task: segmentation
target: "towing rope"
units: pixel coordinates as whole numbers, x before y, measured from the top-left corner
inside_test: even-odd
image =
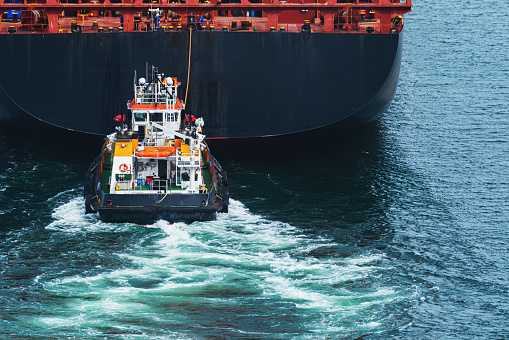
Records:
[[[156,205],[158,205],[165,199],[168,194],[168,192],[166,192],[165,196],[160,200],[155,202]]]
[[[189,83],[190,71],[191,52],[192,36],[192,29],[193,28],[189,27],[190,36],[189,37],[189,44],[188,63],[188,71],[187,76],[186,91],[184,103],[185,104],[187,103],[187,99]]]

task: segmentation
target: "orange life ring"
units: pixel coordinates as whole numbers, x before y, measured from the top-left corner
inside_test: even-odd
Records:
[[[126,172],[128,169],[128,168],[127,164],[123,163],[119,166],[119,170],[122,172]]]

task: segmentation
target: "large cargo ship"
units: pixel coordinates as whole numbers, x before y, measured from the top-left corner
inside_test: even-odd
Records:
[[[130,97],[134,69],[142,76],[147,72],[147,65],[156,65],[182,80],[187,111],[204,118],[208,125],[206,132],[209,142],[216,145],[230,141],[253,143],[264,140],[333,134],[358,127],[376,119],[390,104],[396,89],[401,61],[403,33],[403,15],[411,10],[411,0],[154,0],[0,0],[2,23],[0,29],[0,117],[6,123],[41,124],[89,134],[106,135],[114,126],[113,118],[128,111],[122,104]]]

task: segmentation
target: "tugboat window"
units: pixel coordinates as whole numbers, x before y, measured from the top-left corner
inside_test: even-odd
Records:
[[[147,113],[145,112],[139,112],[135,113],[135,120],[141,122],[146,121],[147,119]]]
[[[170,122],[174,122],[176,121],[175,116],[175,114],[173,113],[167,113],[167,116],[166,121]]]
[[[150,116],[150,121],[157,122],[161,122],[163,121],[163,117],[161,112],[156,112],[158,113],[151,113]]]

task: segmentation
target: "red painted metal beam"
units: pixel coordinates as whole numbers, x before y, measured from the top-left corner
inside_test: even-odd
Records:
[[[108,0],[103,3],[68,3],[70,4],[59,3],[55,0],[49,0],[45,3],[17,4],[13,3],[5,4],[4,0],[0,0],[0,3],[4,9],[37,8],[41,9],[54,7],[61,9],[69,8],[92,9],[110,9],[133,8],[140,10],[147,10],[151,8],[171,9],[204,10],[208,11],[224,9],[231,9],[240,10],[244,9],[257,10],[286,9],[308,9],[319,10],[322,8],[330,8],[341,9],[345,8],[366,9],[378,9],[376,10],[386,9],[397,10],[407,14],[411,9],[411,4],[390,3],[390,4],[369,3],[357,5],[357,4],[336,3],[330,1],[326,3],[283,3],[276,0],[272,3],[251,3],[247,0],[241,0],[241,3],[230,3],[224,4],[219,1],[215,3],[199,3],[198,0],[186,0],[189,2],[184,4],[174,3],[168,3],[167,0],[162,3],[154,4],[142,3],[142,0],[135,0],[134,3],[112,3]]]
[[[104,3],[83,3],[73,4],[59,3],[59,0],[48,0],[44,3],[23,4],[5,3],[5,0],[0,0],[0,14],[7,10],[31,10],[36,9],[45,11],[48,16],[48,31],[52,33],[59,33],[59,17],[64,9],[95,11],[108,10],[121,12],[124,17],[124,31],[130,31],[134,30],[134,15],[138,12],[145,12],[154,7],[166,11],[170,10],[181,16],[180,22],[186,24],[188,15],[200,16],[212,12],[214,19],[225,18],[217,16],[217,11],[263,11],[265,19],[267,17],[269,27],[274,27],[278,30],[278,25],[287,24],[286,21],[279,22],[278,18],[281,13],[295,13],[286,11],[317,11],[323,15],[322,27],[324,32],[334,32],[335,16],[341,11],[350,9],[357,10],[375,11],[380,24],[380,33],[389,33],[393,25],[392,18],[410,12],[412,4],[411,0],[407,0],[406,3],[391,2],[395,0],[375,0],[371,3],[361,3],[357,0],[353,3],[339,3],[335,0],[318,0],[318,2],[305,2],[313,0],[289,0],[297,2],[282,2],[278,0],[264,0],[260,3],[252,3],[248,0],[243,0],[239,3],[223,3],[219,0],[213,0],[209,3],[201,3],[197,0],[186,0],[186,4],[178,3],[170,3],[166,0],[162,0],[157,4],[143,3],[143,0],[133,0],[128,3],[113,3],[109,0],[104,0]]]

